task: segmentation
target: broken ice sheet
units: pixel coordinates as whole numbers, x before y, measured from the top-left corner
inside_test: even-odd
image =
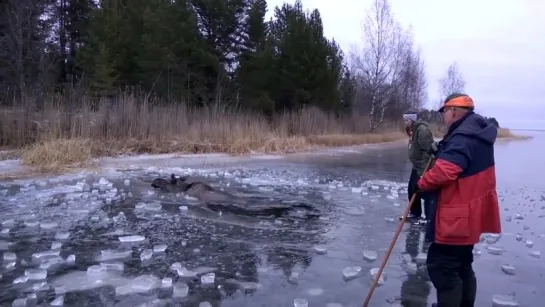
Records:
[[[15,261],[17,258],[16,254],[11,252],[4,252],[3,256],[3,260],[6,262],[8,262]]]

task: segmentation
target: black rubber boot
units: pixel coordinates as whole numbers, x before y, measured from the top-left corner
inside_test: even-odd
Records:
[[[476,298],[477,288],[477,280],[473,272],[473,276],[467,279],[468,280],[463,280],[463,288],[462,301],[460,307],[474,307],[475,302]]]

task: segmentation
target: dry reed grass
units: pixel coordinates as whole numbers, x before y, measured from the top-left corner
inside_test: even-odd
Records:
[[[103,101],[93,102],[84,98],[68,102],[62,99],[48,99],[37,109],[31,100],[18,105],[0,110],[0,147],[21,149],[20,153],[23,163],[47,172],[70,167],[88,167],[92,157],[147,153],[201,153],[222,152],[234,155],[249,153],[289,153],[303,151],[320,146],[342,146],[395,141],[407,137],[400,131],[401,123],[391,123],[384,126],[382,132],[368,133],[368,122],[365,117],[354,115],[340,118],[313,108],[279,115],[271,119],[230,109],[217,105],[204,108],[196,108],[181,104],[165,104],[144,102],[136,96],[125,95],[114,101]]]

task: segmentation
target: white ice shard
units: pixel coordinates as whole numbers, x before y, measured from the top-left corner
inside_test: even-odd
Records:
[[[187,297],[189,290],[189,288],[187,284],[180,282],[176,282],[173,286],[173,297],[176,298],[182,298]]]
[[[47,271],[43,269],[36,269],[33,268],[25,270],[24,274],[28,277],[28,280],[43,280],[47,278]]]
[[[141,252],[140,257],[141,261],[145,261],[150,260],[153,256],[153,250],[151,249],[145,249]]]
[[[377,284],[378,286],[383,285],[386,279],[386,273],[383,271],[379,279]],[[379,271],[379,268],[373,268],[370,270],[370,274],[373,280],[376,279],[377,275]]]
[[[364,250],[363,252],[363,256],[364,260],[369,261],[367,262],[372,262],[378,259],[378,255],[376,251],[368,250]]]
[[[350,280],[359,277],[359,276],[361,273],[362,268],[359,266],[351,266],[343,269],[342,273],[345,280]]]
[[[146,238],[144,236],[136,235],[133,235],[129,236],[123,236],[118,238],[120,242],[125,243],[133,243],[145,241]]]

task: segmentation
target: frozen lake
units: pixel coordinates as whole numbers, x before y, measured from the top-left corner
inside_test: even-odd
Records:
[[[223,155],[192,157],[161,156],[101,160],[104,172],[0,182],[0,208],[2,212],[0,234],[0,252],[3,253],[0,284],[0,306],[208,306],[248,307],[261,306],[346,306],[361,306],[370,285],[372,269],[378,267],[396,227],[397,220],[407,203],[406,184],[409,174],[405,145],[400,143],[277,157],[228,158]],[[504,233],[500,236],[485,236],[477,247],[474,267],[479,281],[477,306],[493,306],[494,295],[497,306],[515,306],[513,300],[524,306],[541,306],[545,296],[541,290],[545,281],[545,204],[545,183],[540,180],[545,168],[540,158],[545,147],[545,134],[533,133],[535,137],[527,141],[499,141],[496,147],[496,163]],[[426,255],[422,227],[406,225],[385,271],[385,281],[375,292],[371,306],[430,306],[436,299],[422,261]],[[241,216],[216,208],[208,208],[198,201],[181,195],[159,193],[149,187],[151,180],[158,175],[168,176],[172,173],[196,176],[215,187],[258,201],[274,204],[311,204],[319,210],[321,216],[310,216],[297,209],[284,216]],[[0,170],[13,169],[15,162],[0,162]]]

